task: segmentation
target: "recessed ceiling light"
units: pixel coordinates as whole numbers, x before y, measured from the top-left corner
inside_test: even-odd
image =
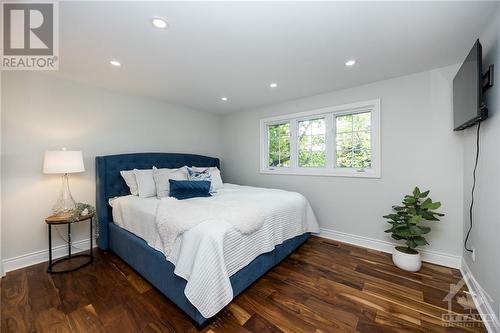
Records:
[[[111,60],[110,63],[112,66],[119,67],[121,66],[121,63],[119,61],[115,60]]]
[[[270,85],[270,88],[275,88],[279,85],[276,83],[270,83],[269,87]]]
[[[153,18],[152,20],[152,24],[156,27],[160,29],[166,29],[168,27],[168,23],[164,19],[160,18]]]
[[[221,97],[221,100],[225,102],[229,100],[228,99],[227,97]]]
[[[356,60],[352,59],[351,60],[347,60],[345,63],[345,66],[352,66],[356,64]]]

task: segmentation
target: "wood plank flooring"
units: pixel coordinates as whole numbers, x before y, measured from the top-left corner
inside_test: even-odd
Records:
[[[202,331],[206,333],[231,332],[301,332],[305,333],[344,332],[486,332],[480,319],[460,326],[447,324],[441,317],[448,312],[448,302],[443,300],[449,292],[450,284],[457,284],[461,278],[459,270],[424,263],[422,270],[415,274],[402,271],[394,267],[388,254],[314,237],[311,237],[304,245],[255,283],[221,312],[213,323]],[[46,263],[7,273],[1,283],[1,332],[198,332],[187,316],[114,254],[95,250],[96,259],[93,264],[73,273],[52,275],[46,273]],[[451,301],[451,312],[458,314],[477,314],[467,297],[465,285]]]

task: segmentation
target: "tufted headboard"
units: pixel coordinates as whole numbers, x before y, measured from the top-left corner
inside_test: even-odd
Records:
[[[97,242],[101,249],[108,249],[108,224],[112,222],[112,215],[111,208],[108,203],[109,198],[130,194],[128,187],[120,174],[120,170],[145,169],[149,169],[154,166],[158,168],[178,168],[183,166],[216,167],[220,168],[220,163],[219,159],[200,155],[177,153],[132,153],[125,154],[102,156],[96,156],[96,209],[99,222],[99,234]]]

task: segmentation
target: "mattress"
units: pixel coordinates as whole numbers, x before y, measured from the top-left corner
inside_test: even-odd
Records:
[[[146,198],[142,198],[132,195],[124,196],[111,199],[108,201],[112,208],[113,222],[117,225],[143,239],[151,247],[161,252],[162,250],[161,240],[159,236],[156,224],[156,212],[160,201],[157,197]]]
[[[272,251],[276,245],[306,232],[319,232],[317,221],[308,202],[304,199],[306,204],[300,207],[284,203],[276,199],[290,192],[229,184],[224,184],[224,188],[218,191],[215,195],[230,200],[244,200],[249,193],[256,191],[268,194],[270,199],[261,204],[266,207],[268,213],[261,228],[250,234],[243,234],[237,231],[229,224],[222,220],[215,223],[204,222],[185,232],[177,238],[171,250],[166,251],[156,221],[157,211],[161,201],[156,198],[141,198],[131,195],[110,199],[114,223],[124,229],[145,240],[148,245],[164,254],[167,260],[175,265],[175,274],[188,282],[184,294],[205,318],[211,317],[229,303],[233,296],[229,278],[261,254]]]
[[[156,250],[164,253],[161,239],[158,230],[156,222],[156,215],[160,201],[157,197],[142,198],[134,195],[111,198],[108,202],[112,208],[113,223],[141,238],[150,246]],[[273,220],[269,219],[265,222],[262,228],[253,234],[247,235],[242,234],[234,230],[229,231],[224,238],[225,257],[229,275],[230,276],[237,272],[242,257],[247,257],[246,261],[250,262],[255,257],[261,253],[255,253],[255,248],[250,244],[264,241],[266,244],[266,248],[272,248],[278,240],[267,237],[272,234],[281,235],[277,238],[283,238],[279,243],[298,234],[298,231],[290,233],[290,229],[297,228],[286,221],[291,220],[285,212],[282,216]],[[226,183],[215,195],[222,195],[236,191],[243,188],[253,188],[251,187]],[[181,247],[182,239],[179,239],[174,246],[173,255],[168,256],[167,259],[176,265],[178,260],[174,260]],[[206,234],[214,226],[203,224],[188,232]]]

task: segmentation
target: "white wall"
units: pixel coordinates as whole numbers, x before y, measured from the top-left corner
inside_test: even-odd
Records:
[[[497,317],[500,318],[500,259],[499,255],[500,233],[500,155],[499,151],[500,143],[500,80],[498,80],[500,71],[500,8],[479,37],[483,47],[483,61],[484,69],[491,64],[495,65],[496,84],[485,95],[490,117],[481,124],[480,143],[480,158],[477,171],[477,185],[475,193],[474,216],[474,224],[468,245],[475,248],[476,259],[474,263],[470,254],[464,250],[463,255],[476,280],[492,299],[491,306]],[[464,171],[463,175],[464,193],[463,211],[464,221],[464,238],[469,226],[469,210],[472,181],[472,173],[476,150],[476,126],[460,133],[464,149]]]
[[[3,222],[2,256],[4,260],[48,248],[46,226],[43,220],[49,213],[60,191],[60,178],[55,175],[44,175],[41,170],[44,150],[58,149],[64,146],[70,149],[82,150],[84,154],[86,173],[70,176],[70,186],[75,200],[94,204],[95,198],[94,158],[97,155],[148,151],[197,153],[216,157],[221,156],[220,117],[207,113],[199,112],[152,99],[121,94],[68,81],[37,72],[4,72],[2,76],[2,118],[1,147],[2,151],[1,170],[3,209],[1,213]],[[88,238],[88,225],[76,226],[74,240]],[[58,234],[52,233],[55,240]],[[62,244],[59,240],[54,245]]]
[[[228,181],[252,185],[281,188],[300,192],[309,199],[322,227],[328,229],[385,241],[392,240],[382,231],[388,227],[382,216],[391,211],[391,205],[399,203],[403,196],[417,185],[424,189],[430,189],[432,198],[443,203],[442,211],[446,214],[441,223],[432,224],[433,230],[428,239],[431,244],[430,249],[454,256],[461,256],[462,225],[463,221],[462,210],[462,147],[453,130],[451,81],[458,67],[452,66],[362,86],[239,113],[223,116],[224,158],[225,176]],[[265,117],[366,100],[381,98],[382,179],[343,178],[337,177],[270,175],[259,174],[259,120]]]

